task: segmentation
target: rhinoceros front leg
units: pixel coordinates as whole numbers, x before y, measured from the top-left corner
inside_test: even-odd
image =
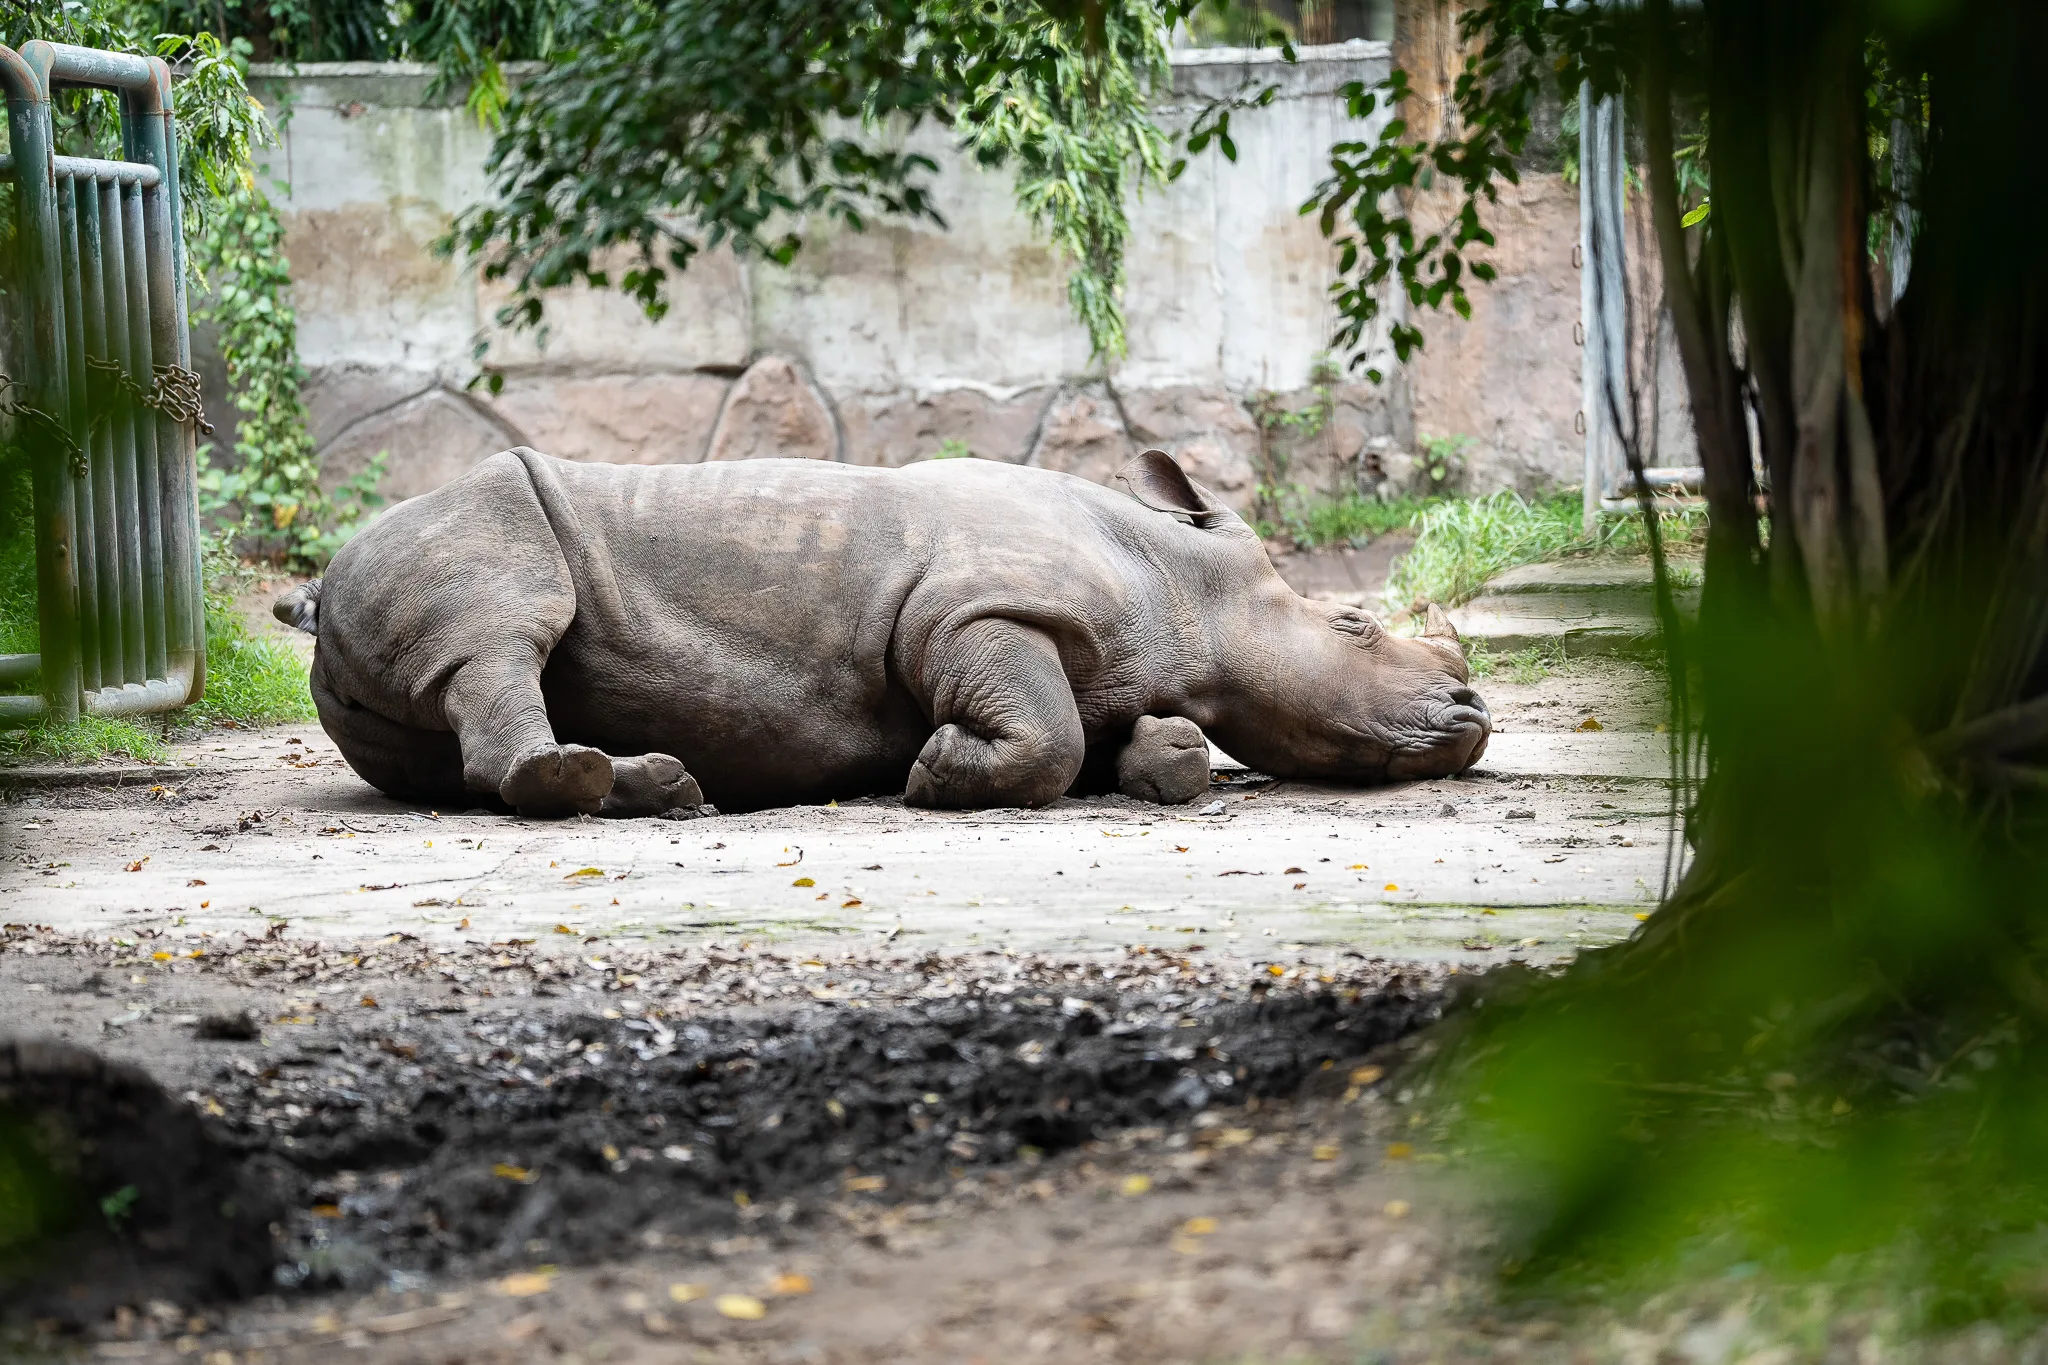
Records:
[[[1211,771],[1208,744],[1199,726],[1183,717],[1139,716],[1129,741],[1116,753],[1117,788],[1126,796],[1163,804],[1182,804],[1208,793]]]
[[[1076,703],[1053,641],[1041,632],[1009,620],[987,619],[972,622],[932,648],[921,677],[939,725],[914,764],[905,789],[906,805],[963,809],[1047,805],[1066,791],[1078,774],[1085,752],[1085,735]]]

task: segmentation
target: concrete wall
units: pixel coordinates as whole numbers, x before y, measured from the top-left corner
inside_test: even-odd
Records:
[[[898,466],[958,441],[975,454],[1105,477],[1139,448],[1160,445],[1237,506],[1249,505],[1264,459],[1286,460],[1291,480],[1335,489],[1349,484],[1368,445],[1397,473],[1418,433],[1477,437],[1468,455],[1472,487],[1569,485],[1578,479],[1576,315],[1576,191],[1539,179],[1510,197],[1501,230],[1502,283],[1476,292],[1473,321],[1429,321],[1426,358],[1385,385],[1339,383],[1327,431],[1264,451],[1251,406],[1263,392],[1301,406],[1332,326],[1330,249],[1298,207],[1321,177],[1331,143],[1376,132],[1347,121],[1334,93],[1348,80],[1379,81],[1389,66],[1385,44],[1356,43],[1306,50],[1292,69],[1261,54],[1196,50],[1178,54],[1168,124],[1187,119],[1204,99],[1275,80],[1283,92],[1271,107],[1233,116],[1237,163],[1206,153],[1172,186],[1150,190],[1132,208],[1128,356],[1102,373],[1066,301],[1063,269],[1014,208],[1008,177],[964,165],[941,130],[923,128],[912,139],[941,165],[935,195],[952,227],[816,228],[789,269],[711,252],[675,282],[670,315],[654,325],[618,295],[574,290],[549,299],[550,339],[504,334],[491,320],[504,292],[430,250],[457,211],[483,198],[489,139],[456,101],[427,99],[430,68],[336,63],[257,72],[265,102],[291,112],[271,170],[281,178],[312,421],[328,475],[338,479],[388,451],[387,493],[406,497],[445,482],[490,452],[521,442],[573,459],[668,462],[780,453]],[[468,390],[479,339],[507,382],[496,399]]]

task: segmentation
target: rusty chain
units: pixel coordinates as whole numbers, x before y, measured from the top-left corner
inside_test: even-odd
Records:
[[[200,377],[192,370],[174,364],[153,367],[153,387],[146,391],[129,376],[125,368],[116,362],[95,357],[86,357],[87,370],[110,377],[116,385],[139,403],[165,413],[176,421],[194,423],[199,431],[210,436],[216,429],[206,418],[203,411]]]
[[[46,433],[69,457],[74,474],[81,479],[87,477],[89,469],[85,451],[63,423],[46,412],[7,396],[11,390],[21,387],[20,382],[0,371],[0,413],[17,419]]]

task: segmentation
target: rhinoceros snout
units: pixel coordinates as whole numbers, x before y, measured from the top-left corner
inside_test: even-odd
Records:
[[[1491,734],[1491,716],[1482,698],[1470,687],[1453,685],[1435,699],[1424,742],[1403,747],[1389,759],[1388,776],[1399,781],[1451,776],[1476,764],[1484,752]]]

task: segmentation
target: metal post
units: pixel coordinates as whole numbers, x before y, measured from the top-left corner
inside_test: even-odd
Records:
[[[72,479],[78,591],[81,690],[93,691],[102,686],[102,659],[107,657],[102,643],[116,627],[106,613],[108,606],[98,564],[98,545],[105,543],[97,531],[98,510],[111,506],[95,496],[91,465],[86,476]],[[75,323],[83,316],[78,209],[81,184],[75,177],[61,176],[57,179],[63,312],[72,322],[65,327],[65,361],[70,400],[67,423],[74,434],[86,432],[90,419],[83,328]]]
[[[1585,342],[1582,358],[1582,409],[1585,427],[1584,522],[1588,534],[1595,530],[1602,500],[1618,493],[1623,464],[1620,432],[1615,425],[1616,409],[1626,402],[1625,236],[1623,229],[1625,155],[1621,102],[1614,96],[1595,99],[1589,82],[1580,90],[1581,298]]]
[[[19,244],[29,316],[26,376],[32,406],[59,419],[70,410],[63,366],[65,351],[60,289],[53,137],[47,86],[34,66],[14,51],[0,46],[0,85],[5,87],[16,172],[19,221],[26,229]],[[45,716],[60,723],[75,722],[81,705],[70,454],[52,432],[31,426],[41,646],[40,669]]]

